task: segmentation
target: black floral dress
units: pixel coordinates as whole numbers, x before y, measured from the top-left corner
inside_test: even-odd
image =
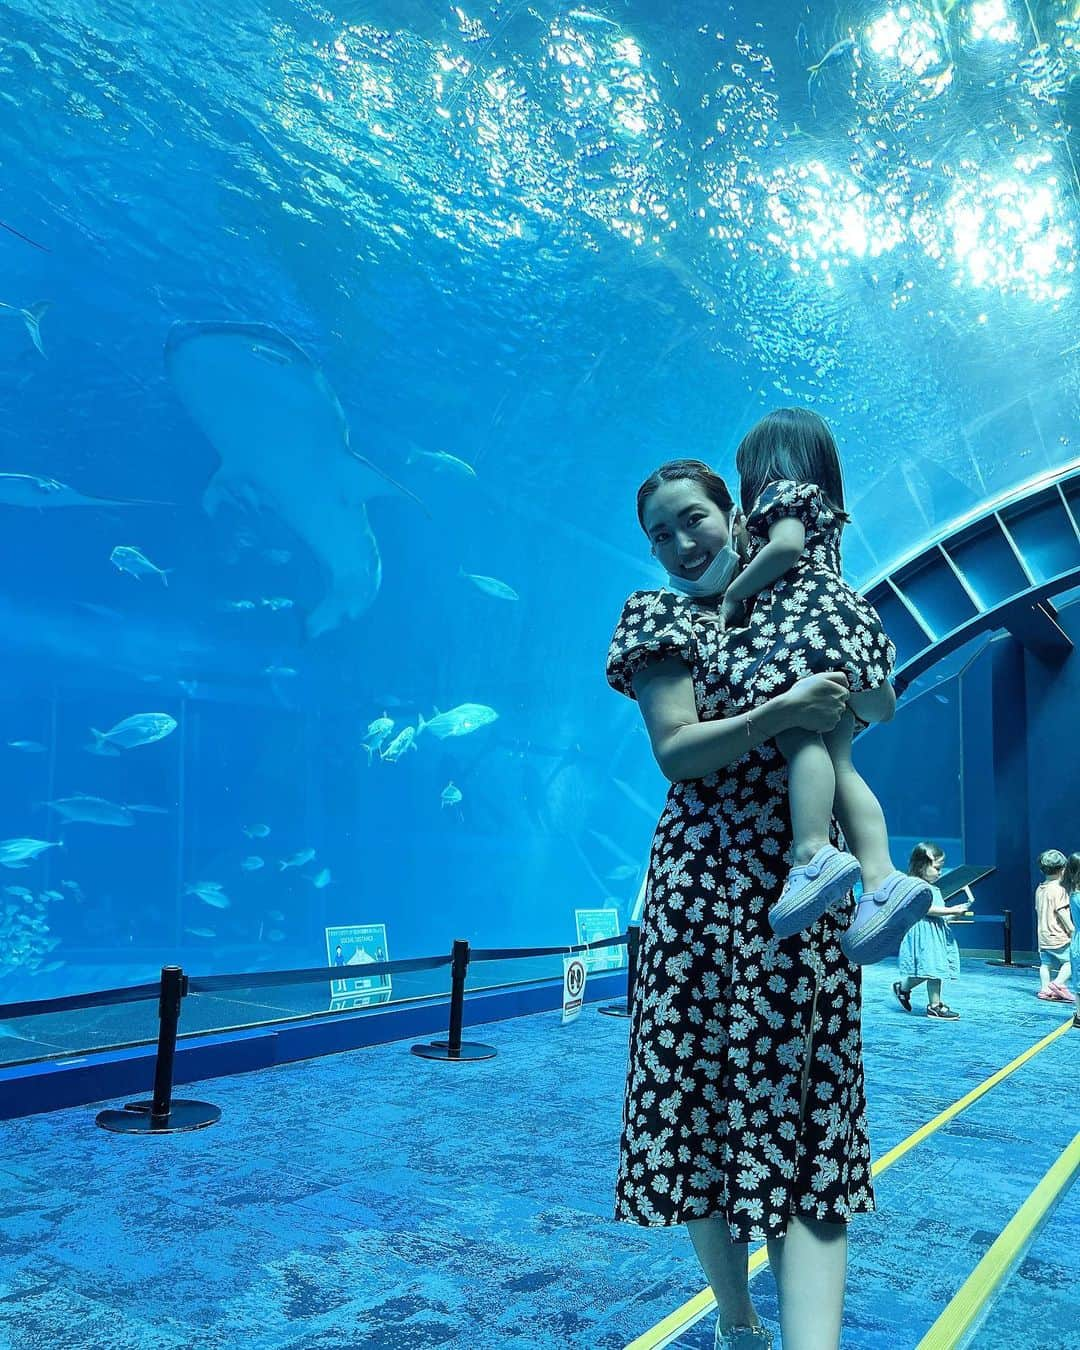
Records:
[[[749,648],[731,673],[746,690],[747,707],[758,706],[808,674],[839,670],[846,672],[851,692],[870,690],[888,679],[897,655],[875,609],[842,580],[840,556],[841,522],[816,484],[782,481],[768,485],[746,518],[749,540],[748,561],[752,561],[768,541],[769,528],[785,516],[801,520],[807,533],[803,554],[790,570],[754,597]]]
[[[843,957],[838,940],[848,921],[830,911],[807,932],[780,941],[770,931],[766,913],[781,891],[790,841],[786,764],[771,741],[716,774],[672,784],[653,839],[636,974],[614,1217],[651,1227],[722,1215],[735,1242],[782,1236],[792,1215],[840,1222],[874,1207],[865,1109],[860,1027],[861,972]],[[655,658],[680,657],[692,673],[699,719],[729,716],[747,705],[746,690],[731,672],[747,663],[755,627],[720,633],[712,607],[665,591],[639,591],[629,597],[613,637],[606,667],[610,684],[633,698],[633,674]]]

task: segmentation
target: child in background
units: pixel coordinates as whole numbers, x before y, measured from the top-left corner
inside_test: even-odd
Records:
[[[1073,853],[1068,859],[1063,880],[1064,889],[1069,893],[1069,902],[1070,918],[1073,928],[1070,946],[1070,966],[1073,971],[1080,971],[1080,853]],[[1075,1025],[1080,1026],[1080,1006],[1073,1018]]]
[[[908,873],[929,883],[933,897],[929,912],[907,932],[901,945],[899,959],[900,981],[892,983],[893,992],[905,1011],[911,1012],[911,991],[925,980],[928,992],[927,1017],[942,1020],[956,1020],[961,1016],[941,1000],[942,980],[959,978],[960,949],[950,929],[950,919],[969,913],[970,900],[947,905],[936,884],[941,874],[945,859],[944,851],[935,843],[923,842],[916,845],[910,857]]]
[[[904,934],[930,908],[931,889],[921,878],[900,872],[892,863],[884,814],[875,794],[853,765],[850,749],[856,721],[889,720],[896,705],[889,679],[896,651],[873,607],[842,580],[841,535],[846,522],[841,464],[835,439],[825,419],[807,408],[787,408],[768,413],[742,440],[735,456],[746,520],[745,547],[748,563],[727,588],[720,615],[723,625],[738,623],[744,604],[752,603],[754,640],[750,654],[731,668],[747,685],[750,706],[757,706],[811,673],[844,672],[850,689],[848,708],[835,730],[825,735],[794,729],[777,734],[775,742],[788,765],[788,794],[792,831],[791,868],[781,895],[768,914],[774,934],[786,938],[811,926],[835,903],[847,904],[854,882],[861,879],[864,890],[851,924],[839,942],[845,956],[855,964],[870,964],[896,952]],[[830,821],[834,811],[850,853],[830,843]]]
[[[1035,890],[1041,986],[1036,996],[1042,1000],[1073,1003],[1076,999],[1066,986],[1071,974],[1070,945],[1073,934],[1069,895],[1062,883],[1067,863],[1065,855],[1057,849],[1049,849],[1040,854],[1037,864],[1045,877]]]

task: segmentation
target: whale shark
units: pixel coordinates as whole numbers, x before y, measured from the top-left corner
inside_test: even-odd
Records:
[[[292,339],[270,325],[230,322],[180,322],[171,326],[164,347],[167,373],[186,411],[217,451],[221,461],[203,494],[203,509],[213,517],[224,502],[275,516],[308,546],[326,579],[326,595],[305,619],[308,637],[314,637],[364,613],[375,599],[381,583],[381,558],[365,505],[372,496],[401,493],[423,505],[420,499],[351,446],[345,412],[321,370]]]

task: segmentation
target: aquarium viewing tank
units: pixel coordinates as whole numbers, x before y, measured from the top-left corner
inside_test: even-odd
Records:
[[[456,937],[490,948],[575,942],[575,908],[615,909],[620,932],[632,914],[665,788],[635,709],[605,686],[604,654],[626,593],[663,582],[635,516],[636,485],[665,458],[702,457],[734,483],[734,447],[765,410],[794,403],[821,411],[837,431],[853,522],[843,538],[847,579],[865,588],[958,523],[1078,459],[1078,176],[1071,131],[1080,63],[1080,20],[1073,0],[729,4],[490,2],[130,4],[4,0],[0,128],[2,637],[0,1001],[49,997],[151,981],[165,962],[203,973],[286,970],[331,962],[328,928],[384,926],[389,959],[445,952]],[[148,1034],[98,1013],[67,1040],[25,1030],[1,1043],[13,1058]],[[285,998],[208,1010],[201,1026],[231,1025],[300,1011]],[[947,799],[905,832],[960,836]],[[957,735],[941,700],[934,742]]]

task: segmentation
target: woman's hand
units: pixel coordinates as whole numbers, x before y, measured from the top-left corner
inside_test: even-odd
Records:
[[[726,631],[730,628],[736,628],[745,626],[745,606],[743,601],[729,599],[725,596],[718,613],[719,622],[722,631]]]
[[[849,695],[848,679],[843,672],[829,672],[806,676],[797,681],[783,697],[786,703],[792,726],[815,732],[828,732],[836,727],[845,711]]]

